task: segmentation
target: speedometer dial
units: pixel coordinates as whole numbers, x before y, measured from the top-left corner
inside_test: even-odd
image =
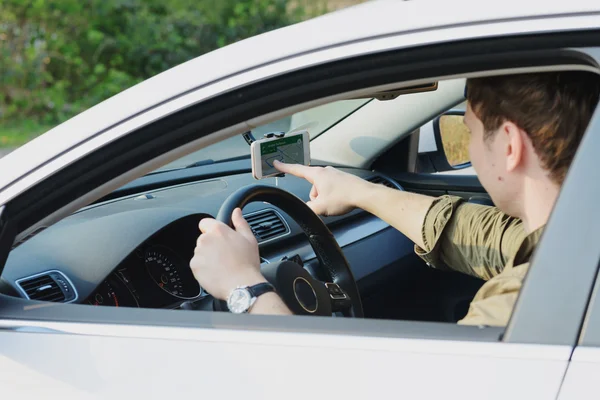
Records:
[[[157,285],[172,295],[182,299],[189,299],[197,297],[201,293],[201,288],[191,272],[190,268],[183,264],[179,257],[166,247],[161,246],[157,246],[146,249],[145,256],[145,265],[150,275]]]
[[[140,307],[134,295],[126,286],[121,279],[114,274],[112,274],[94,291],[87,300],[87,303],[92,305],[99,306],[128,307]]]

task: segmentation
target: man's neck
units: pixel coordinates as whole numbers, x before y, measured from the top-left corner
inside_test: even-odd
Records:
[[[529,180],[525,183],[522,202],[523,208],[521,218],[523,220],[525,231],[529,234],[546,224],[552,211],[560,190],[559,186],[548,180]]]

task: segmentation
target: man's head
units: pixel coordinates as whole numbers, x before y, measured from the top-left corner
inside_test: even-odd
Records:
[[[544,187],[559,188],[573,159],[578,146],[597,104],[600,91],[600,80],[597,75],[585,72],[551,72],[468,79],[467,84],[467,94],[468,106],[464,121],[471,131],[470,153],[472,162],[482,184],[499,208],[511,215],[523,218],[524,193],[530,193]]]

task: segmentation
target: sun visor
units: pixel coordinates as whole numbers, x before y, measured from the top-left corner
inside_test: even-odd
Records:
[[[359,98],[375,98],[381,101],[393,100],[402,95],[416,93],[425,92],[436,91],[438,87],[438,82],[427,83],[418,85],[414,85],[401,88],[372,93],[366,96],[362,96]]]

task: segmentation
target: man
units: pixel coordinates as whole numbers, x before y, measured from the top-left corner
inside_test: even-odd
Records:
[[[467,315],[459,323],[463,324],[503,326],[507,324],[527,270],[531,255],[548,219],[577,148],[598,101],[600,87],[597,76],[583,72],[555,72],[468,79],[466,91],[468,106],[463,120],[471,132],[470,153],[472,163],[481,183],[493,200],[496,207],[471,204],[452,196],[432,197],[389,189],[332,168],[277,164],[279,171],[306,179],[313,185],[308,204],[315,213],[322,215],[341,215],[355,208],[361,208],[381,218],[399,230],[414,242],[417,254],[433,267],[460,271],[487,280],[472,301]],[[212,219],[202,219],[195,255],[190,264],[195,276],[203,287],[216,298],[226,299],[234,288],[266,282],[260,272],[257,242],[238,208],[233,215],[234,230]],[[250,313],[290,314],[289,310],[275,292],[259,296]]]

